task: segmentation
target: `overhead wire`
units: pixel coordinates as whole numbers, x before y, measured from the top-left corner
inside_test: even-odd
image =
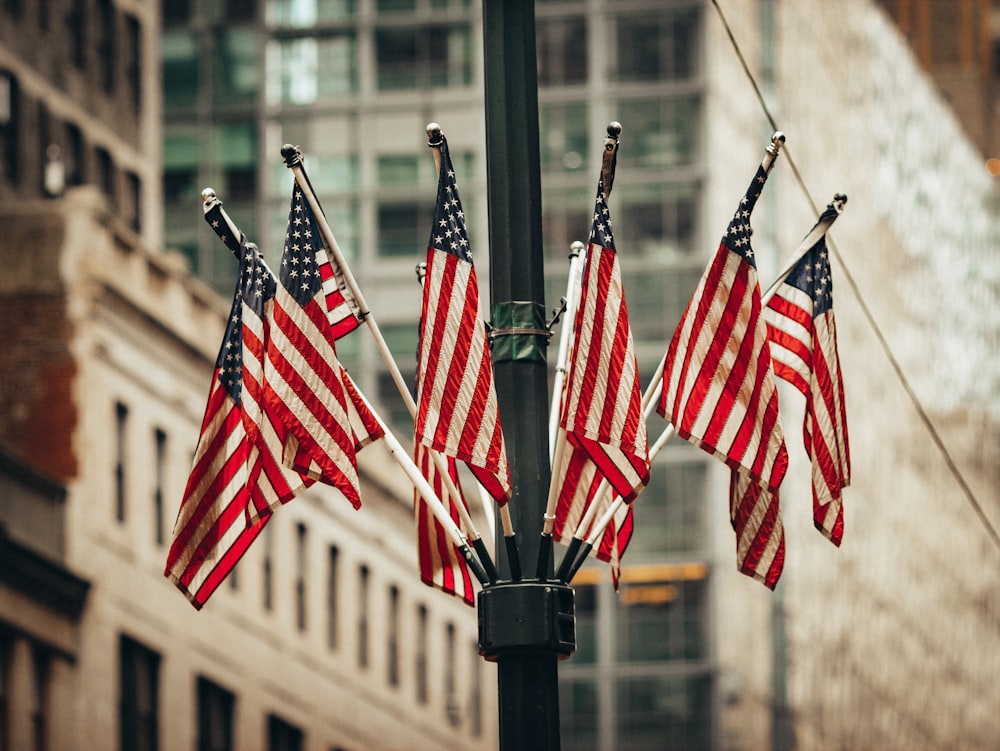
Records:
[[[845,278],[855,297],[862,313],[872,330],[897,378],[952,476],[962,491],[967,501],[996,547],[1000,550],[1000,534],[984,511],[983,507],[952,456],[944,441],[910,382],[875,317],[865,301],[860,289],[832,238],[828,236],[827,244],[841,268]],[[717,0],[711,0],[729,40],[752,87],[763,112],[773,130],[778,130],[778,126],[766,102],[754,75],[750,69],[725,15]],[[818,213],[818,207],[795,163],[787,144],[782,148],[797,183],[814,213]]]

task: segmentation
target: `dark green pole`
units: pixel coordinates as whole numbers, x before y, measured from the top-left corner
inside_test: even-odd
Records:
[[[520,559],[526,572],[536,572],[541,528],[550,475],[548,452],[548,408],[540,172],[534,0],[483,0],[485,56],[485,98],[491,274],[492,359],[513,488],[510,509]],[[485,587],[479,598],[480,651],[498,665],[500,751],[558,751],[560,746],[557,659],[568,656],[574,649],[573,594],[570,588],[551,581],[551,562],[540,579],[520,580],[509,559],[500,557],[501,582]],[[497,533],[498,556],[505,544]]]

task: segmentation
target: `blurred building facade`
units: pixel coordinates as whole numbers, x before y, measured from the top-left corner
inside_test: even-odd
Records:
[[[149,686],[157,687],[157,747],[256,748],[491,748],[495,743],[495,678],[473,649],[473,614],[416,582],[405,491],[368,485],[361,513],[311,495],[286,508],[204,612],[195,614],[160,576],[156,466],[164,460],[165,535],[182,486],[226,306],[143,240],[179,250],[200,278],[225,295],[236,267],[200,219],[200,190],[212,185],[239,226],[276,259],[292,180],[278,153],[283,142],[300,145],[336,235],[405,372],[413,372],[419,293],[412,267],[422,257],[436,188],[424,125],[437,120],[449,138],[481,280],[488,278],[481,13],[474,0],[220,0],[162,3],[162,36],[145,3],[112,5],[140,19],[154,93],[163,77],[163,181],[156,175],[158,131],[121,162],[143,177],[141,235],[117,202],[98,209],[90,190],[16,209],[25,232],[4,239],[6,265],[23,264],[54,205],[96,239],[94,249],[67,251],[87,266],[35,302],[65,299],[65,346],[43,347],[37,316],[23,338],[45,370],[23,373],[26,392],[9,392],[3,466],[22,530],[0,543],[30,583],[4,581],[2,700],[9,738],[49,726],[55,747],[106,747],[108,732],[149,736]],[[638,526],[616,595],[603,567],[585,567],[576,579],[578,651],[560,667],[563,747],[575,749],[992,749],[1000,738],[992,687],[998,668],[997,549],[926,432],[865,312],[866,305],[994,526],[998,523],[997,339],[1000,335],[996,188],[983,170],[978,136],[927,77],[902,13],[930,13],[932,2],[719,2],[788,140],[753,218],[761,279],[768,282],[817,216],[787,164],[792,161],[819,205],[841,190],[851,198],[834,231],[836,302],[854,462],[844,545],[837,551],[810,527],[808,466],[800,445],[801,398],[782,391],[782,412],[792,467],[782,494],[789,556],[776,594],[735,573],[724,470],[679,440],[667,446],[636,509]],[[548,308],[564,293],[567,249],[587,232],[606,124],[616,119],[625,126],[611,206],[641,370],[650,374],[771,133],[713,5],[701,0],[536,0]],[[21,48],[44,15],[29,3],[6,3],[0,60],[13,102],[62,101]],[[18,104],[15,157],[27,183],[3,183],[4,198],[40,199],[44,179],[29,104]],[[398,401],[369,341],[352,336],[341,353],[365,391],[398,417]],[[984,5],[965,1],[934,7],[934,36],[972,34],[966,14]],[[24,297],[12,280],[4,289],[9,321],[25,315]],[[68,436],[65,417],[42,409],[69,399],[80,411]],[[169,299],[184,312],[165,317],[150,302]],[[381,599],[384,624],[361,617]],[[399,721],[380,736],[375,719],[390,715]],[[43,603],[28,602],[41,584],[54,593]],[[100,117],[79,115],[83,126],[99,132]],[[324,599],[333,569],[340,596]],[[24,267],[23,285],[38,284],[34,267]],[[42,706],[69,713],[46,723]],[[100,263],[130,270],[113,280]],[[424,683],[421,663],[443,671]],[[52,530],[66,528],[64,555]]]
[[[197,613],[162,574],[175,514],[184,490],[230,301],[191,274],[184,256],[161,248],[160,18],[156,3],[19,3],[0,4],[0,106],[3,158],[0,162],[0,255],[3,265],[0,300],[7,335],[0,359],[0,728],[0,749],[14,751],[66,749],[463,749],[496,747],[496,703],[490,666],[478,656],[475,610],[422,584],[417,575],[410,489],[395,480],[385,448],[371,445],[362,456],[363,509],[356,512],[337,492],[313,489],[280,511],[206,607]],[[190,222],[205,225],[193,205]],[[61,184],[48,161],[63,169]]]

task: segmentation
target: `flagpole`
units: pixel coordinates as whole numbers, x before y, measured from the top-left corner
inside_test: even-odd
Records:
[[[287,144],[280,149],[287,167],[292,170],[296,183],[301,190],[315,217],[324,243],[330,251],[359,308],[359,316],[366,324],[402,398],[412,418],[416,416],[417,411],[415,402],[383,336],[374,316],[371,312],[338,244],[306,174],[301,152],[297,147]],[[475,570],[486,572],[485,578],[480,578],[483,584],[496,581],[497,575],[493,562],[464,504],[455,503],[467,535],[483,564]],[[453,497],[461,497],[450,476],[443,458],[437,451],[430,450],[430,454],[442,480]]]
[[[571,245],[569,254],[570,264],[564,301],[563,322],[560,333],[559,347],[554,370],[554,379],[550,409],[549,424],[550,461],[552,461],[558,434],[561,406],[561,397],[566,374],[566,363],[572,336],[575,329],[575,319],[579,295],[578,290],[581,279],[582,256],[586,250],[585,244],[575,240]]]
[[[511,568],[517,574],[515,580],[520,577],[520,566],[518,556],[515,533],[507,503],[499,506],[499,510],[505,543],[509,556],[513,556]],[[440,177],[441,163],[441,147],[443,140],[443,133],[439,124],[432,122],[425,127],[428,138],[428,146],[431,150],[435,161],[436,173]],[[491,580],[496,582],[496,576]]]

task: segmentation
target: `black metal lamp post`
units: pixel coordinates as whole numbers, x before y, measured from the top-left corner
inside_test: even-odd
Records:
[[[514,495],[510,507],[520,558],[534,572],[540,546],[539,537],[550,477],[548,446],[547,332],[545,320],[534,0],[483,0],[485,53],[485,94],[494,375],[506,441]],[[552,579],[552,561],[534,579],[522,580],[517,567],[500,558],[501,580],[482,589],[478,604],[480,654],[498,664],[500,751],[556,751],[560,747],[557,660],[568,657],[575,648],[573,589]]]

